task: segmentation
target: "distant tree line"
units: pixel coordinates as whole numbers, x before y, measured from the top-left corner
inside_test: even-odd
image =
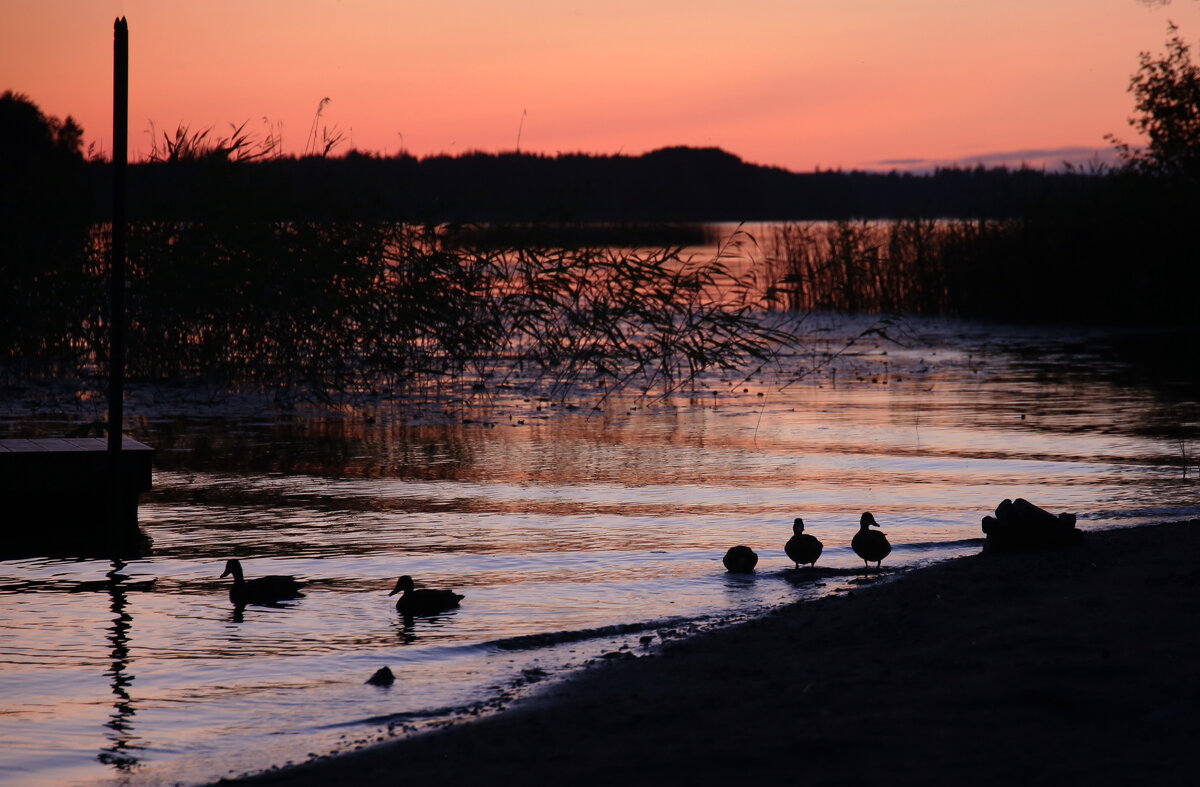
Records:
[[[216,214],[282,220],[347,218],[428,223],[457,222],[693,222],[923,217],[1016,217],[1040,202],[1062,200],[1094,187],[1095,176],[1081,173],[999,168],[941,169],[929,174],[824,171],[805,174],[750,164],[723,150],[678,147],[658,150],[640,156],[575,154],[552,156],[524,153],[475,153],[419,159],[406,155],[383,158],[352,152],[343,156],[275,157],[242,162],[214,156],[136,164],[130,168],[130,210],[137,219],[205,219]],[[86,170],[93,217],[104,219],[108,208],[108,166],[94,162]]]

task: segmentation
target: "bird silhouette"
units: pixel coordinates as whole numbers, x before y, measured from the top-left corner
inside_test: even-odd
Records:
[[[876,569],[880,568],[881,562],[891,551],[891,546],[885,533],[877,530],[873,531],[868,528],[873,527],[879,527],[873,516],[870,512],[864,512],[861,517],[859,530],[852,539],[852,547],[855,553],[863,559],[867,568],[872,561],[876,562]]]
[[[751,573],[758,562],[758,556],[749,546],[739,545],[730,548],[723,557],[723,564],[730,573]]]
[[[237,605],[253,604],[268,605],[284,600],[300,598],[304,595],[300,589],[303,583],[291,576],[283,575],[271,575],[245,580],[240,560],[230,559],[226,564],[221,578],[232,575],[234,583],[229,592],[230,601]]]
[[[417,615],[431,615],[457,607],[464,596],[451,590],[433,589],[416,589],[413,579],[408,574],[399,577],[394,588],[388,595],[402,593],[396,604],[396,609],[407,617]]]
[[[795,518],[793,525],[793,535],[786,543],[784,549],[788,557],[794,561],[796,569],[801,563],[813,566],[823,551],[823,543],[815,537],[804,532],[804,524],[802,518]]]

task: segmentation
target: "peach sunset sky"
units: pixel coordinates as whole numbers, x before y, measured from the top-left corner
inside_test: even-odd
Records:
[[[181,123],[225,133],[233,122],[265,137],[271,123],[282,132],[285,153],[303,153],[318,104],[329,97],[322,120],[347,134],[337,151],[427,154],[514,150],[536,152],[639,153],[669,145],[719,146],[751,162],[804,171],[820,168],[888,169],[951,163],[1056,165],[1065,158],[1081,161],[1109,148],[1106,132],[1131,140],[1129,81],[1140,51],[1163,52],[1169,19],[1189,42],[1200,42],[1200,3],[1188,0],[1150,7],[1137,0],[843,0],[523,0],[189,0],[0,0],[0,87],[26,94],[47,114],[76,117],[88,141],[107,151],[111,143],[112,24],[117,15],[128,17],[131,41],[130,157],[137,161],[150,150],[149,125],[171,132]]]

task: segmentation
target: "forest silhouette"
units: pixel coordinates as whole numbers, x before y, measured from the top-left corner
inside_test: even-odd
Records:
[[[1016,217],[1043,201],[1066,199],[1094,188],[1096,178],[1080,173],[998,168],[940,169],[930,174],[846,172],[799,173],[750,164],[723,150],[675,147],[635,156],[574,154],[553,156],[525,153],[474,153],[418,159],[412,156],[378,157],[356,153],[335,157],[283,157],[237,163],[217,156],[137,164],[130,171],[132,217],[150,220],[193,220],[224,213],[269,220],[319,220],[345,218],[415,222],[626,222],[703,222],[913,217]],[[108,167],[88,166],[86,187],[96,219],[106,218]]]
[[[517,357],[563,385],[587,377],[669,391],[709,367],[765,357],[778,335],[753,316],[765,309],[943,314],[1027,323],[1196,325],[1193,221],[1200,191],[1200,74],[1173,26],[1164,56],[1144,55],[1130,85],[1137,113],[1130,123],[1151,142],[1136,149],[1113,138],[1123,165],[1058,171],[1001,168],[939,169],[930,173],[794,172],[747,163],[720,149],[673,147],[638,155],[479,153],[421,158],[362,154],[287,156],[235,126],[226,137],[182,127],[157,143],[150,159],[128,167],[130,374],[134,378],[191,379],[197,376],[343,393],[370,379],[408,388],[436,379],[481,380],[497,371],[481,358]],[[9,375],[75,372],[105,363],[103,297],[113,166],[83,154],[79,125],[45,116],[29,98],[9,92],[0,97],[0,232],[6,243],[0,265],[7,313],[0,323],[0,363]],[[766,270],[734,274],[721,258],[701,262],[680,256],[700,223],[772,221],[772,237],[751,238]],[[721,292],[713,303],[679,294]]]

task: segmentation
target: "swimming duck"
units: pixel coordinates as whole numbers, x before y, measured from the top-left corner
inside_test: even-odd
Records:
[[[749,546],[739,545],[730,548],[723,557],[723,564],[730,573],[751,573],[757,564],[758,556]]]
[[[235,605],[256,604],[272,604],[283,600],[299,598],[304,595],[300,590],[302,583],[291,576],[281,575],[271,575],[245,580],[239,559],[229,559],[226,564],[221,577],[233,575],[234,583],[229,592],[230,599]]]
[[[804,524],[802,518],[795,518],[793,526],[793,535],[786,543],[784,549],[788,557],[794,561],[796,569],[802,563],[814,566],[823,549],[823,543],[812,535],[804,533]]]
[[[879,527],[871,513],[866,512],[861,515],[859,531],[852,538],[852,547],[855,553],[864,560],[865,564],[869,569],[869,562],[874,561],[878,571],[882,560],[891,552],[891,546],[884,532],[868,530],[872,526]]]
[[[418,615],[430,615],[458,607],[460,600],[465,597],[451,590],[431,589],[415,589],[414,581],[410,576],[404,575],[399,577],[394,588],[388,595],[393,595],[402,591],[401,597],[396,601],[396,610],[407,616]]]

